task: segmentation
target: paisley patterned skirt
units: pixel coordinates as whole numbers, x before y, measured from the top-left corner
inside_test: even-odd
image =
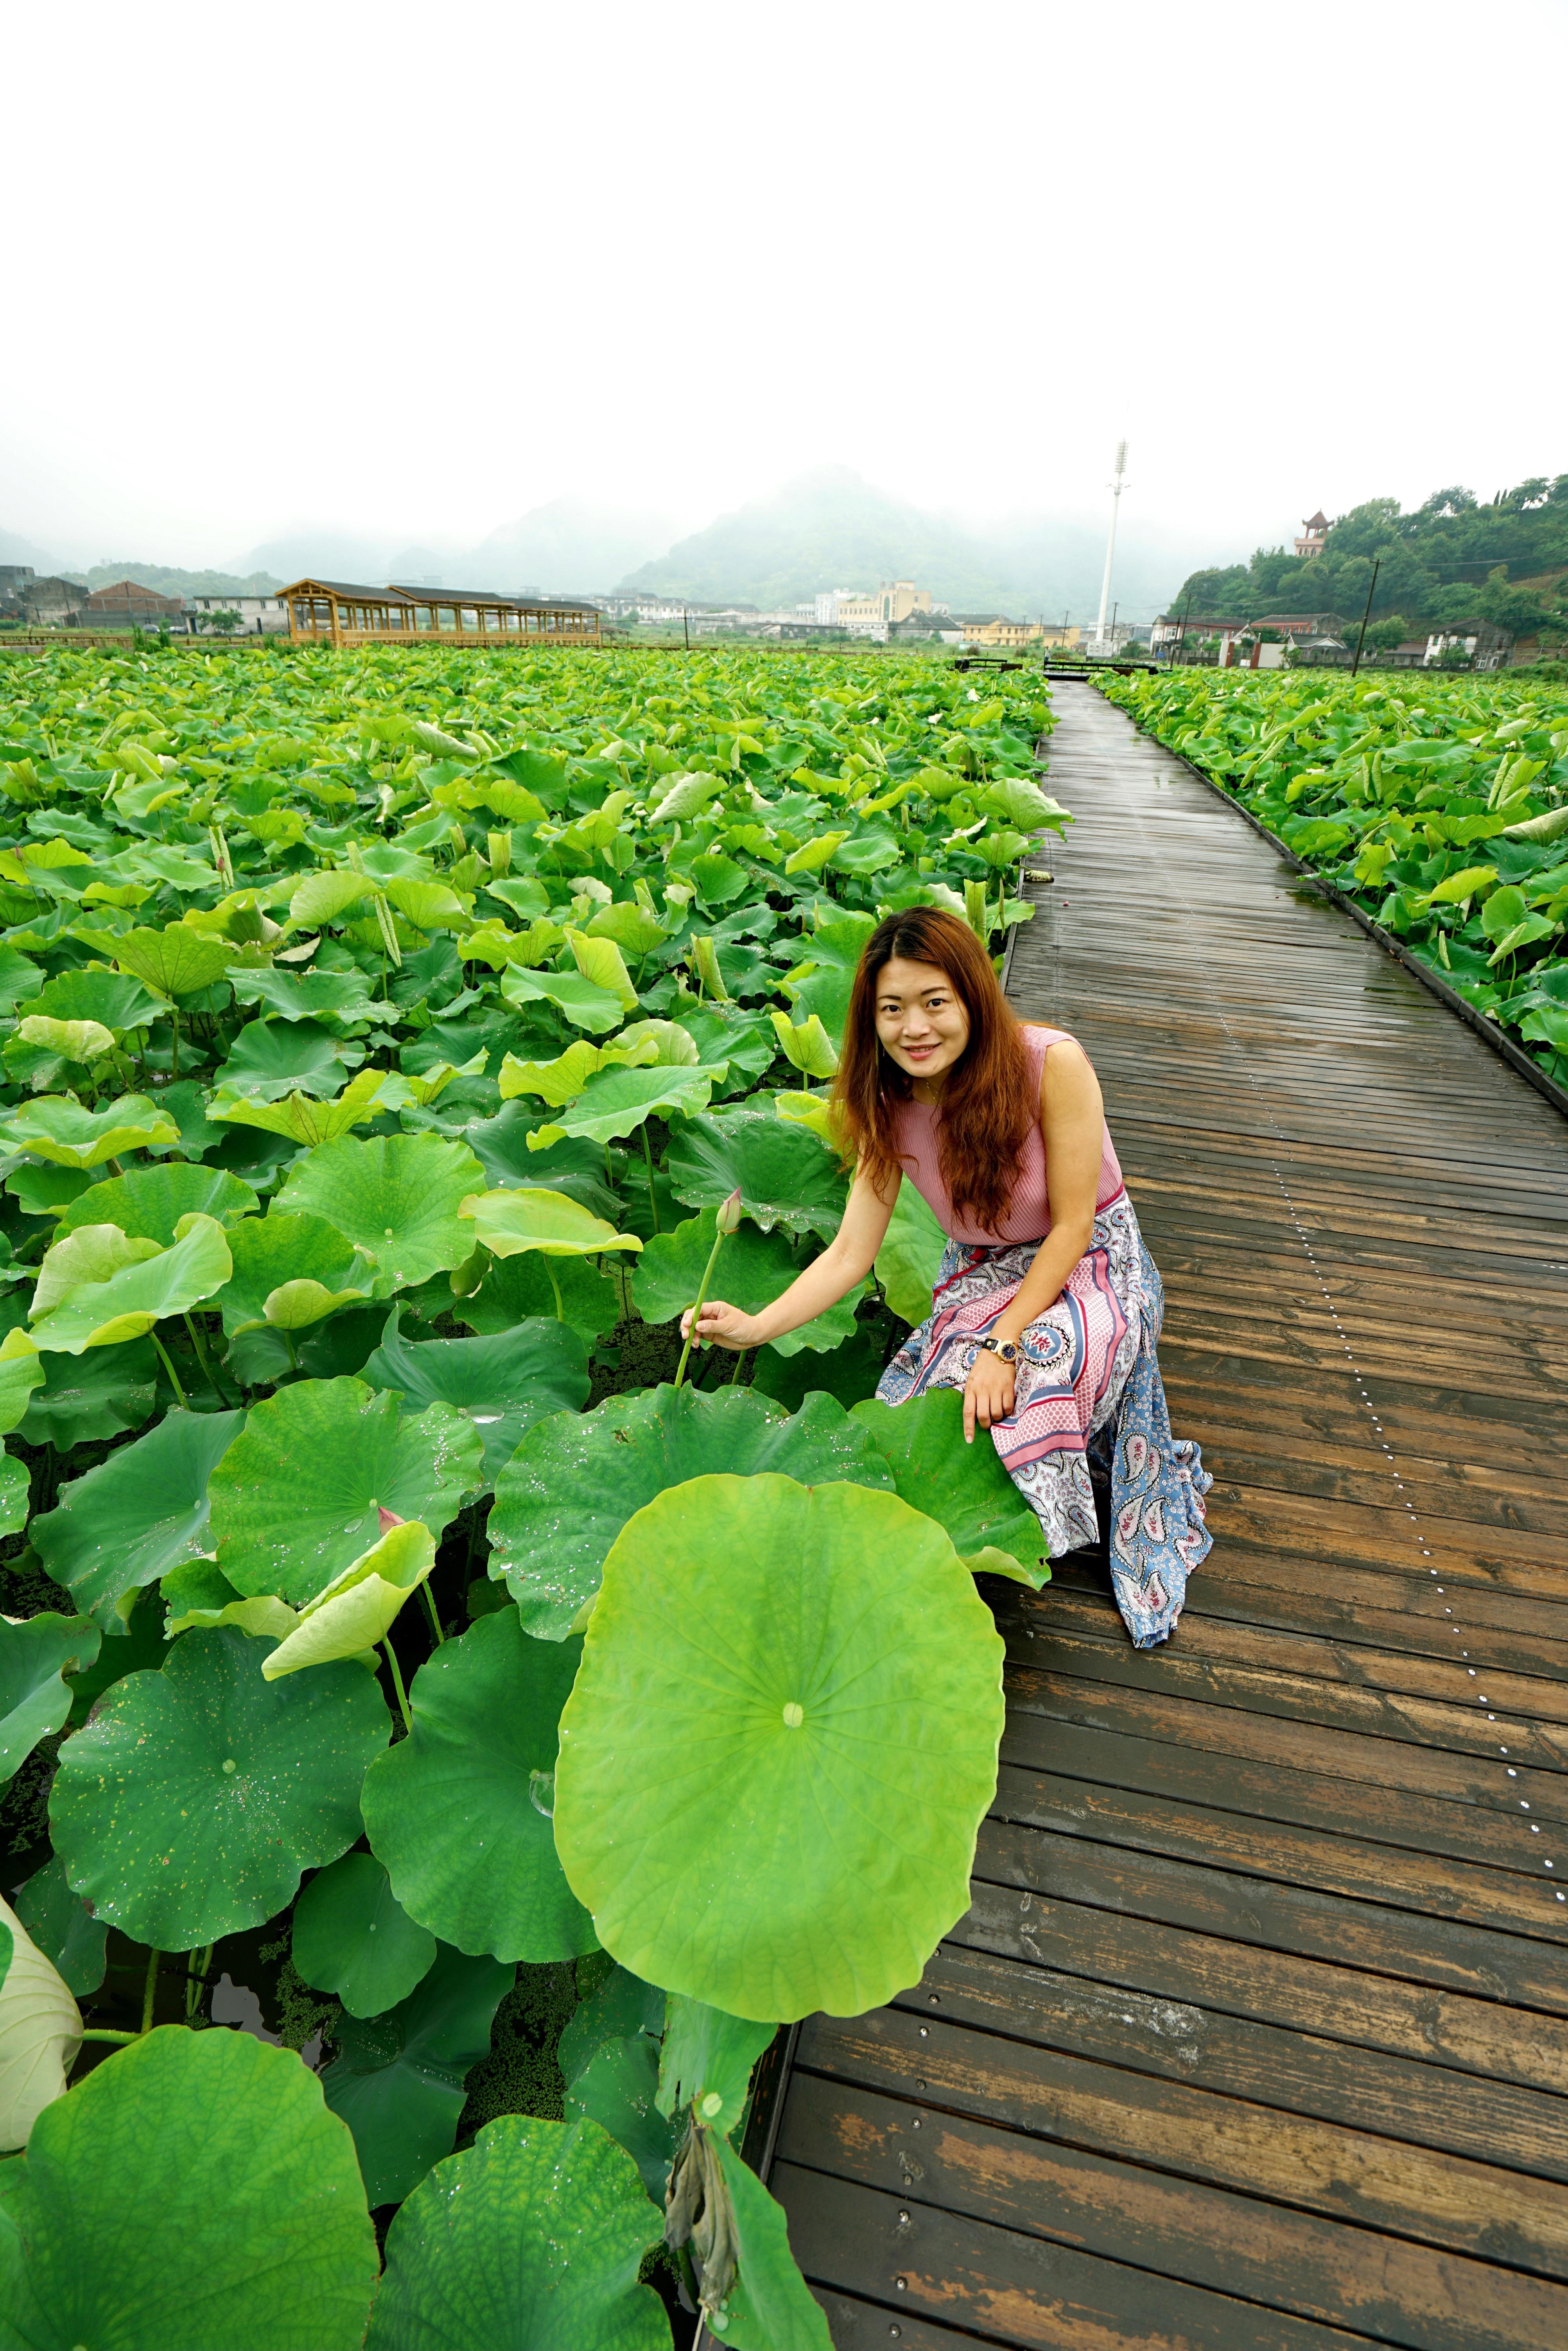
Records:
[[[1135,1646],[1147,1647],[1167,1639],[1181,1614],[1188,1574],[1210,1550],[1203,1498],[1212,1482],[1195,1443],[1173,1438],[1155,1351],[1163,1317],[1163,1289],[1124,1192],[1096,1214],[1091,1243],[1053,1305],[1027,1327],[1019,1343],[1014,1411],[989,1432],[999,1458],[1040,1522],[1050,1557],[1099,1541],[1092,1466],[1109,1486],[1109,1560],[1117,1604]],[[895,1355],[877,1388],[880,1400],[895,1405],[936,1385],[963,1388],[981,1343],[1014,1296],[1041,1244],[1030,1241],[991,1247],[949,1242],[934,1289],[934,1311]]]

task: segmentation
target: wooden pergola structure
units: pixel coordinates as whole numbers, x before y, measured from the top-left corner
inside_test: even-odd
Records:
[[[413,586],[377,587],[306,578],[280,590],[288,610],[291,642],[348,647],[370,644],[474,645],[492,649],[509,645],[601,644],[601,614],[593,604],[553,600],[526,601],[485,591],[439,590]]]

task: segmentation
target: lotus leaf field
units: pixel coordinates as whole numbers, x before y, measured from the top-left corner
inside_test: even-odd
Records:
[[[790,2259],[782,2212],[738,2156],[756,2063],[787,2021],[868,2009],[910,1985],[966,1904],[975,1834],[995,1785],[1002,1649],[975,1573],[1042,1580],[1036,1529],[988,1447],[966,1448],[950,1392],[892,1412],[870,1399],[902,1327],[926,1313],[941,1238],[921,1204],[902,1202],[867,1293],[750,1359],[682,1353],[678,1318],[704,1283],[751,1308],[775,1297],[834,1233],[846,1187],[824,1125],[853,968],[880,909],[942,904],[998,946],[1025,847],[1067,818],[1038,783],[1040,685],[898,657],[279,651],[13,658],[0,673],[0,1767],[10,1854],[0,1954],[0,2351],[657,2351],[679,2296],[742,2351],[823,2351],[825,2325]]]
[[[1106,681],[1104,691],[1151,733],[1209,774],[1300,856],[1527,1050],[1560,1085],[1568,1080],[1568,688],[1517,676],[1343,676],[1279,673],[1265,676],[1198,670]]]

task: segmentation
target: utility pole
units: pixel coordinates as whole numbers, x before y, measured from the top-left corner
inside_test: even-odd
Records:
[[[683,605],[683,627],[685,643],[685,650],[689,653],[690,648],[689,629],[686,606]]]
[[[1127,444],[1124,438],[1117,444],[1114,479],[1111,486],[1113,502],[1096,631],[1096,643],[1103,647],[1104,642],[1106,611],[1109,599],[1120,499],[1124,487]]]
[[[1380,558],[1375,559],[1369,590],[1353,663],[1352,674],[1353,679],[1357,674],[1375,589],[1380,565]]]

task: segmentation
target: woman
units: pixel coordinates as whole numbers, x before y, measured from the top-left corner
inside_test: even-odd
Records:
[[[1111,1482],[1110,1559],[1118,1604],[1137,1646],[1168,1638],[1182,1607],[1187,1573],[1208,1552],[1202,1497],[1210,1483],[1194,1444],[1173,1441],[1155,1352],[1164,1308],[1160,1280],[1125,1192],[1092,1067],[1076,1041],[1058,1029],[1019,1025],[977,938],[966,924],[940,909],[920,908],[885,918],[869,938],[854,980],[834,1099],[835,1123],[857,1171],[837,1238],[776,1301],[756,1315],[715,1300],[703,1306],[696,1338],[733,1350],[755,1347],[810,1322],[870,1273],[906,1176],[950,1237],[934,1288],[934,1311],[894,1358],[876,1393],[894,1405],[936,1385],[963,1389],[965,1441],[982,1427],[1039,1520],[1051,1557],[1099,1540],[1090,1463]]]

